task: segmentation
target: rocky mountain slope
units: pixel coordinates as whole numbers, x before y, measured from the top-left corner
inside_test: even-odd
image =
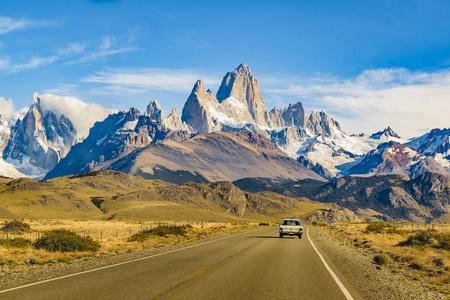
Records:
[[[67,156],[51,171],[46,175],[46,179],[53,178],[70,174],[82,174],[93,170],[109,168],[113,162],[122,158],[134,151],[155,142],[165,140],[182,140],[191,136],[190,131],[173,131],[165,127],[166,120],[159,107],[158,103],[154,101],[150,103],[145,115],[141,115],[137,109],[132,108],[127,112],[122,111],[118,113],[109,115],[104,121],[95,123],[91,129],[88,137],[82,142],[74,146]]]
[[[306,216],[318,209],[327,209],[329,206],[320,203],[295,199],[270,193],[253,194],[244,192],[229,182],[203,183],[188,183],[177,185],[161,181],[152,181],[115,171],[102,171],[78,175],[66,176],[38,182],[28,179],[14,179],[0,178],[0,218],[24,218],[31,219],[44,217],[50,219],[74,219],[78,218],[112,220],[154,220],[197,221],[201,220],[216,221],[274,221],[286,216],[297,215]]]
[[[137,150],[108,166],[103,166],[103,169],[108,168],[142,176],[147,179],[161,179],[169,182],[180,183],[188,181],[209,182],[226,180],[230,181],[246,177],[257,177],[268,178],[274,181],[296,180],[307,178],[313,178],[319,180],[323,180],[320,176],[286,155],[268,140],[256,132],[241,131],[237,133],[231,132],[200,133],[189,139],[181,141],[168,141],[152,144],[144,148]]]
[[[61,158],[65,157],[73,145],[78,142],[77,134],[76,130],[70,120],[63,115],[58,118],[52,111],[43,112],[41,108],[40,101],[37,93],[35,93],[32,104],[24,118],[17,120],[16,124],[12,127],[8,142],[3,152],[2,156],[5,161],[12,164],[21,172],[32,178],[38,179],[43,177],[48,171],[54,168]]]
[[[369,176],[374,175],[383,175],[396,174],[413,179],[422,174],[429,172],[437,173],[445,176],[450,177],[450,173],[446,170],[431,157],[420,153],[407,146],[391,141],[392,142],[380,144],[377,149],[371,151],[362,157],[361,161],[353,166],[348,171],[348,175],[365,175]]]
[[[437,162],[450,171],[450,128],[446,129],[434,129],[418,138],[414,139],[406,144],[408,146],[423,154],[433,157]]]
[[[390,220],[420,222],[436,222],[447,223],[450,215],[450,178],[441,175],[432,173],[425,173],[412,180],[398,175],[362,177],[347,176],[325,183],[320,182],[309,179],[279,185],[254,179],[244,179],[233,182],[235,185],[248,192],[272,191],[291,197],[305,197],[309,199],[326,203],[333,203],[353,211],[362,221]]]

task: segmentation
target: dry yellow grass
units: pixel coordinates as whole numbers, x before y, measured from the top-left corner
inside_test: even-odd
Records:
[[[412,234],[427,228],[437,230],[441,232],[450,233],[450,224],[437,225],[432,226],[404,224],[403,229],[397,224],[396,228],[405,231],[397,233],[388,233],[383,231],[380,233],[366,231],[368,224],[364,223],[341,223],[333,225],[332,235],[337,238],[343,241],[350,246],[361,249],[373,255],[384,253],[389,257],[390,261],[388,268],[392,268],[392,272],[402,273],[412,280],[420,280],[425,287],[437,290],[445,294],[450,294],[450,251],[443,249],[439,249],[429,246],[399,246],[399,243],[403,242]]]
[[[62,228],[76,231],[82,235],[90,236],[96,240],[101,244],[101,249],[95,256],[112,255],[118,255],[135,251],[147,248],[155,248],[163,246],[186,242],[213,236],[226,234],[259,226],[259,223],[234,223],[196,222],[189,223],[192,228],[183,236],[168,235],[163,237],[155,236],[143,242],[129,242],[128,238],[132,235],[146,229],[154,228],[160,225],[172,225],[179,226],[189,224],[186,222],[175,222],[171,221],[151,222],[119,222],[84,220],[23,220],[27,223],[31,225],[31,229],[35,232],[43,232],[49,230]],[[23,249],[0,247],[0,277],[16,271],[24,271],[38,264],[45,264],[61,262],[70,262],[76,259],[93,257],[94,253],[84,252],[70,252],[64,253],[58,252],[54,253],[36,249],[30,247]],[[9,237],[21,237],[17,234]],[[33,241],[37,237],[34,234]],[[0,238],[3,238],[0,233]]]

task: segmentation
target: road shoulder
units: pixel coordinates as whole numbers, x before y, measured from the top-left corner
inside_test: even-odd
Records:
[[[442,294],[424,289],[419,283],[410,280],[399,274],[393,273],[387,268],[377,269],[371,258],[363,252],[342,244],[337,239],[330,237],[329,232],[309,225],[309,236],[329,265],[352,295],[356,299],[446,299]]]

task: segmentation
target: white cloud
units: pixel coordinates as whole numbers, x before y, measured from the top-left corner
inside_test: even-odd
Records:
[[[24,29],[30,27],[34,27],[36,26],[36,22],[23,19],[17,20],[7,17],[0,17],[0,34],[3,34],[10,31]]]
[[[58,56],[54,55],[54,56],[47,57],[41,58],[43,57],[35,57],[31,58],[28,62],[14,65],[11,66],[9,70],[10,72],[15,73],[32,69],[35,69],[42,66],[54,63],[57,59],[58,61]]]
[[[79,136],[83,137],[87,137],[89,130],[94,124],[95,122],[104,120],[109,114],[117,112],[117,110],[108,109],[96,104],[88,104],[75,97],[61,96],[47,93],[40,96],[41,104],[43,110],[51,110],[59,115],[64,115],[70,119],[77,130]]]
[[[348,79],[343,79],[328,77],[309,79],[283,78],[268,78],[267,82],[274,87],[263,91],[265,98],[272,98],[272,95],[284,95],[282,102],[289,98],[290,102],[302,102],[307,110],[324,110],[342,124],[343,130],[352,133],[360,132],[371,133],[381,130],[389,125],[401,135],[405,137],[411,137],[416,136],[432,128],[450,127],[450,70],[444,70],[436,72],[414,72],[401,68],[383,69],[366,70],[356,77]],[[259,81],[264,88],[265,80],[263,76]]]
[[[51,26],[55,26],[56,24],[55,22],[47,21],[38,21],[28,20],[24,18],[20,19],[15,19],[8,17],[0,16],[0,34],[3,34],[11,31],[18,30],[23,30],[28,28],[39,27]]]
[[[5,57],[1,58],[0,59],[0,71],[2,70],[6,70],[10,68],[10,62],[9,58]]]
[[[6,119],[10,119],[13,115],[15,110],[14,111],[14,107],[12,99],[10,99],[6,100],[5,98],[1,97],[0,98],[0,115],[4,116]]]
[[[89,45],[85,43],[69,43],[64,47],[53,50],[54,54],[46,57],[35,56],[24,62],[14,62],[8,57],[0,57],[0,71],[7,73],[17,73],[38,68],[43,66],[50,65],[60,60],[63,64],[69,65],[77,63],[84,63],[93,61],[117,54],[130,52],[142,49],[140,48],[131,46],[128,38],[126,37],[119,40],[111,35],[103,38],[100,43],[95,46]],[[122,39],[128,39],[124,43]]]
[[[77,55],[83,53],[86,47],[86,44],[82,43],[69,43],[66,47],[58,49],[57,51],[59,55],[66,56],[72,56]]]
[[[133,40],[128,39],[127,36],[118,40],[114,35],[104,36],[99,46],[87,51],[77,60],[69,62],[69,64],[79,63],[83,63],[93,61],[107,57],[113,55],[130,52],[134,51],[141,50],[141,48],[130,45]]]
[[[74,89],[78,87],[78,85],[74,84],[57,84],[57,86],[53,88],[47,89],[43,91],[44,93],[57,94],[62,94],[66,95],[72,93]]]
[[[95,91],[98,93],[109,94],[119,92],[130,93],[142,93],[151,90],[163,90],[167,91],[189,93],[198,79],[202,79],[206,86],[215,86],[219,85],[221,81],[220,77],[202,74],[196,70],[175,69],[171,70],[167,69],[145,68],[139,68],[135,69],[109,69],[105,71],[100,71],[86,77],[81,80],[82,82],[97,83],[105,85]]]

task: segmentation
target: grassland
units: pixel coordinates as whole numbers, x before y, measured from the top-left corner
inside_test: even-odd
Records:
[[[318,209],[327,209],[328,205],[301,199],[295,199],[269,192],[252,194],[245,193],[229,182],[207,183],[202,184],[188,183],[177,185],[157,180],[145,180],[140,177],[113,171],[101,171],[78,176],[67,176],[39,182],[24,178],[15,180],[1,179],[0,184],[0,218],[37,219],[105,220],[122,221],[132,220],[145,222],[152,221],[203,221],[228,222],[276,221],[285,216],[304,216],[313,212]]]

